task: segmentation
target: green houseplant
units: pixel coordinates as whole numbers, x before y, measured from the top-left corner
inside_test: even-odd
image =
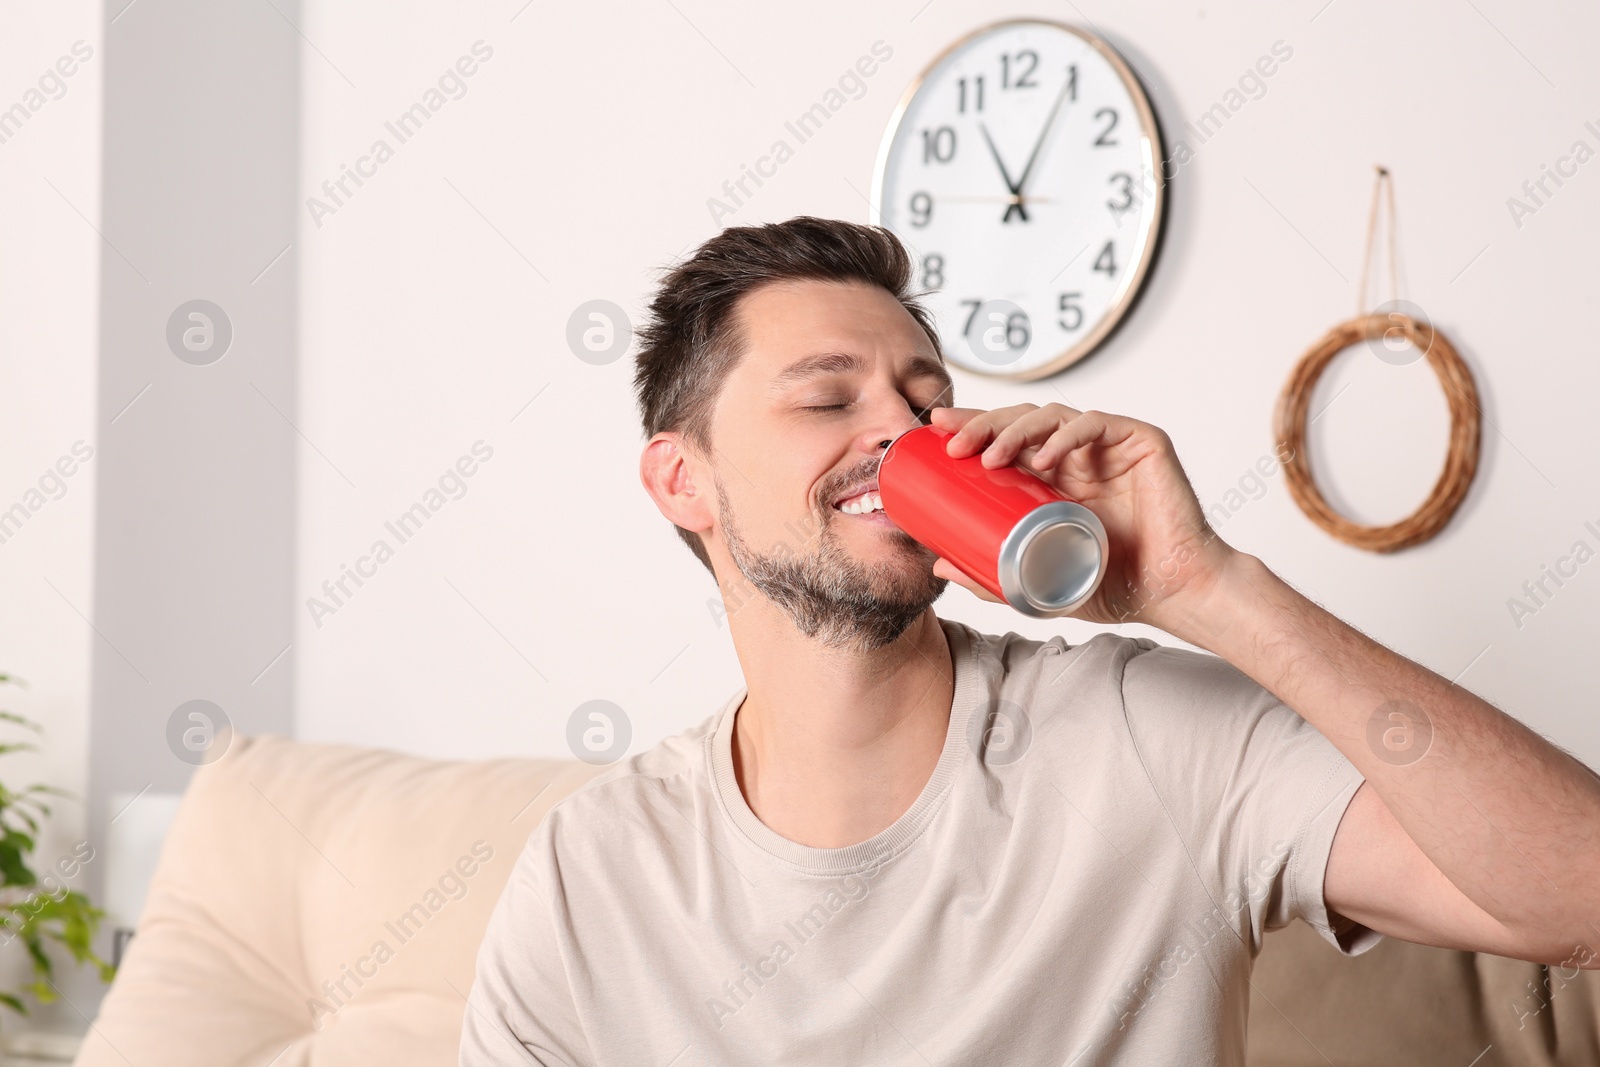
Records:
[[[47,785],[35,784],[16,790],[0,782],[0,946],[20,939],[31,960],[32,980],[14,990],[0,990],[0,1003],[23,1015],[29,1013],[25,995],[42,1004],[57,1000],[53,962],[47,947],[51,941],[65,947],[77,964],[93,963],[103,981],[110,982],[116,969],[94,953],[91,945],[105,913],[91,903],[88,897],[65,884],[95,853],[86,840],[46,870],[43,880],[36,872],[33,855],[42,822],[51,815],[45,796],[71,797],[70,793]],[[0,721],[38,735],[43,727],[18,714],[0,709]],[[0,756],[21,751],[37,751],[37,745],[28,740],[0,740]],[[22,685],[21,680],[0,672],[0,684]]]

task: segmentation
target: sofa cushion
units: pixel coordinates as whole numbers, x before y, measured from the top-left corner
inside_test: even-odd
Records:
[[[197,771],[169,831],[137,930],[76,1062],[79,1067],[304,1067],[330,1064],[453,1067],[478,944],[510,869],[532,830],[552,805],[602,770],[575,760],[436,761],[366,748],[236,736],[225,757]]]
[[[1344,957],[1304,923],[1297,921],[1267,937],[1253,972],[1247,1059],[1249,1067],[1327,1067],[1328,1063],[1383,1067],[1590,1067],[1600,1064],[1600,971],[1537,964],[1488,954],[1440,949],[1387,937],[1361,956]]]

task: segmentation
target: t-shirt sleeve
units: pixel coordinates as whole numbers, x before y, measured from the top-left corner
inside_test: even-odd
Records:
[[[1219,908],[1246,921],[1252,953],[1259,952],[1264,934],[1300,917],[1344,955],[1358,955],[1377,945],[1381,934],[1327,910],[1323,889],[1327,862],[1338,823],[1365,777],[1325,735],[1243,672],[1218,656],[1162,645],[1140,637],[1138,650],[1124,664],[1122,689],[1126,717],[1139,757],[1195,866]]]
[[[554,847],[554,810],[530,836],[493,911],[478,952],[474,984],[465,1004],[459,1067],[583,1067],[593,1062],[568,983],[565,950],[571,941],[560,936],[561,926],[550,904],[561,899]]]

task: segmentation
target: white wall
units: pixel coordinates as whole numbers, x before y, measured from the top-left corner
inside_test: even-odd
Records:
[[[13,789],[40,781],[72,791],[80,799],[60,800],[35,853],[39,875],[70,853],[86,833],[87,741],[92,585],[91,533],[97,462],[66,462],[70,475],[55,482],[46,475],[82,441],[80,452],[98,449],[101,433],[95,410],[97,291],[101,92],[103,53],[99,2],[72,2],[9,6],[0,38],[0,112],[20,103],[29,113],[20,125],[0,127],[0,202],[6,204],[0,239],[0,512],[22,504],[27,518],[0,528],[0,671],[23,677],[29,688],[0,687],[0,707],[27,716],[45,727],[38,753],[14,753],[0,758],[0,780]],[[0,950],[0,986],[10,990],[27,969],[20,944]],[[0,740],[23,740],[25,732],[0,723]],[[69,1010],[43,1011],[44,1019],[73,1020]],[[71,55],[76,41],[93,54],[84,62]],[[64,55],[73,74],[62,78],[55,65]],[[71,982],[70,960],[61,972]],[[69,884],[83,888],[82,874]]]
[[[1481,473],[1454,523],[1435,541],[1391,557],[1363,553],[1328,538],[1293,506],[1279,474],[1220,531],[1355,626],[1488,698],[1593,764],[1600,764],[1600,725],[1593,716],[1600,562],[1590,563],[1519,629],[1506,602],[1580,538],[1600,550],[1600,477],[1594,472],[1594,398],[1600,387],[1587,312],[1598,278],[1592,238],[1600,229],[1600,162],[1592,162],[1518,228],[1505,201],[1580,138],[1599,149],[1600,80],[1589,55],[1600,13],[1573,2],[1534,12],[1505,3],[1253,2],[1217,8],[1154,2],[999,6],[967,0],[759,5],[714,2],[545,4],[308,3],[303,177],[308,197],[383,137],[396,151],[335,213],[302,218],[302,486],[298,585],[304,600],[383,537],[397,553],[319,626],[302,604],[297,642],[297,734],[446,756],[565,755],[564,720],[580,702],[604,696],[632,716],[635,751],[701,720],[740,683],[731,643],[706,606],[716,589],[639,487],[630,359],[597,368],[576,360],[563,341],[568,316],[581,302],[602,297],[637,312],[658,270],[716,231],[706,204],[880,38],[894,55],[729,223],[775,221],[803,213],[865,221],[874,152],[902,89],[939,50],[977,25],[1013,14],[1095,22],[1144,77],[1171,144],[1280,38],[1294,55],[1177,175],[1164,256],[1132,321],[1089,361],[1041,384],[997,385],[958,375],[958,403],[980,406],[1060,400],[1141,417],[1169,431],[1203,502],[1216,503],[1271,447],[1271,407],[1293,363],[1329,326],[1352,314],[1374,162],[1394,170],[1402,241],[1402,291],[1451,336],[1478,378],[1486,417]],[[1392,521],[1422,501],[1445,453],[1445,403],[1424,362],[1397,369],[1352,351],[1324,379],[1313,441],[1323,486],[1359,520]],[[494,454],[409,544],[398,545],[384,528],[480,439]],[[494,53],[407,144],[384,130],[480,38]],[[988,631],[1087,639],[1094,626],[1028,619],[952,588],[938,609]]]

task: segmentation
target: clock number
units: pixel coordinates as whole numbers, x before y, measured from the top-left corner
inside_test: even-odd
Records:
[[[918,191],[911,196],[909,204],[912,213],[911,224],[919,228],[924,227],[930,222],[933,203],[930,194]]]
[[[1118,122],[1118,113],[1112,108],[1101,108],[1094,113],[1097,120],[1108,119],[1106,127],[1102,130],[1094,143],[1094,147],[1106,147],[1115,146],[1120,143],[1115,139],[1107,140],[1108,136],[1116,126]]]
[[[1075,102],[1078,98],[1077,90],[1078,68],[1076,63],[1068,66],[1067,92],[1070,99]]]
[[[1031,338],[1026,314],[1018,310],[1003,318],[999,312],[991,312],[990,318],[993,325],[985,331],[984,338],[985,347],[992,351],[1000,346],[990,343],[1002,325],[1005,347],[1010,350],[1021,350],[1026,348]]]
[[[1108,240],[1093,265],[1093,270],[1105,273],[1109,276],[1114,277],[1117,270],[1114,252],[1114,242]]]
[[[1073,301],[1082,297],[1081,291],[1061,292],[1059,300],[1059,310],[1063,313],[1058,322],[1062,329],[1069,332],[1077,330],[1082,326],[1084,319],[1083,309]]]
[[[1037,87],[1037,82],[1030,80],[1038,64],[1038,53],[1029,49],[1017,52],[1015,58],[1018,62],[1019,75],[1014,85],[1010,80],[1012,56],[1004,53],[1000,56],[1002,70],[1001,89]],[[1022,61],[1028,61],[1024,70]]]
[[[930,129],[921,130],[924,143],[924,165],[932,162],[949,163],[953,157],[956,146],[956,132],[952,127],[944,126],[936,130]]]
[[[923,265],[923,287],[927,289],[937,289],[943,286],[945,278],[943,274],[944,262],[942,254],[932,253],[925,257]]]
[[[974,110],[979,112],[983,111],[983,85],[984,79],[982,75],[978,75],[973,78],[975,103]],[[961,78],[957,80],[959,95],[958,113],[966,113],[967,89],[967,78]]]
[[[1112,184],[1121,183],[1121,191],[1123,198],[1121,203],[1108,199],[1106,204],[1114,216],[1132,207],[1134,201],[1133,190],[1133,178],[1125,172],[1115,172],[1107,181]]]
[[[969,335],[971,330],[974,319],[983,302],[981,299],[969,299],[961,301],[962,306],[970,305],[971,309],[963,327],[963,336]]]

